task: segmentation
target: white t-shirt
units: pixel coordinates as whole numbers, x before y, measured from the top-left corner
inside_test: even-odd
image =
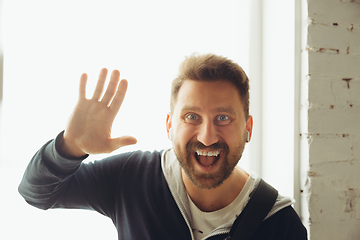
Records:
[[[204,212],[199,209],[192,201],[188,195],[189,200],[192,220],[191,223],[195,239],[198,240],[202,239],[206,237],[216,228],[231,221],[233,222],[240,214],[249,200],[249,195],[254,188],[255,181],[254,177],[250,175],[241,191],[234,201],[227,206],[219,210],[212,212]],[[236,209],[236,211],[233,210]]]

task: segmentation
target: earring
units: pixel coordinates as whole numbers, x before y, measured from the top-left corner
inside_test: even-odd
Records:
[[[247,137],[246,142],[249,142],[250,140],[250,133],[251,132],[247,131]]]

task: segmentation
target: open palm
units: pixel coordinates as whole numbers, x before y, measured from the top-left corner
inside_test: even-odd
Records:
[[[91,99],[86,99],[86,91],[87,75],[83,73],[80,80],[79,95],[78,102],[69,120],[63,136],[64,141],[62,146],[62,150],[67,156],[78,157],[89,154],[109,153],[123,146],[137,143],[136,139],[130,136],[126,136],[115,138],[111,138],[111,131],[113,122],[121,106],[125,96],[127,88],[127,81],[123,80],[119,81],[120,73],[118,70],[114,70],[111,75],[109,83],[105,93],[102,98],[106,78],[108,70],[104,68],[100,72],[98,81],[93,95]]]

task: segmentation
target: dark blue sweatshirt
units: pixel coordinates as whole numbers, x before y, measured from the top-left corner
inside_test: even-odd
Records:
[[[115,155],[100,161],[83,164],[81,159],[67,159],[59,155],[55,146],[55,139],[44,145],[34,156],[28,166],[19,187],[19,192],[29,204],[41,209],[58,208],[73,208],[94,210],[112,219],[118,231],[118,239],[137,239],[142,240],[151,239],[158,240],[162,239],[177,240],[194,239],[188,217],[187,209],[181,203],[171,190],[164,173],[163,152],[145,152],[139,151]],[[285,206],[276,211],[264,221],[252,239],[257,240],[302,240],[307,239],[307,233],[298,216],[291,206]],[[207,238],[213,240],[228,238],[231,227],[237,227],[231,225],[227,228],[221,229]]]

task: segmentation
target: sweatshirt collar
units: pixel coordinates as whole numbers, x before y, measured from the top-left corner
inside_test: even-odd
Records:
[[[190,205],[187,192],[183,183],[181,175],[181,167],[172,148],[167,150],[163,151],[161,159],[161,164],[162,170],[168,185],[171,193],[181,212],[190,229],[191,220]],[[293,204],[294,200],[290,198],[282,196],[279,194],[275,204],[267,216],[266,216],[265,220],[273,215],[282,209]],[[229,232],[232,226],[233,221],[224,224],[213,231],[212,235]],[[253,173],[249,174],[255,179],[253,189],[259,184],[261,178]],[[248,198],[250,196],[245,196]]]

